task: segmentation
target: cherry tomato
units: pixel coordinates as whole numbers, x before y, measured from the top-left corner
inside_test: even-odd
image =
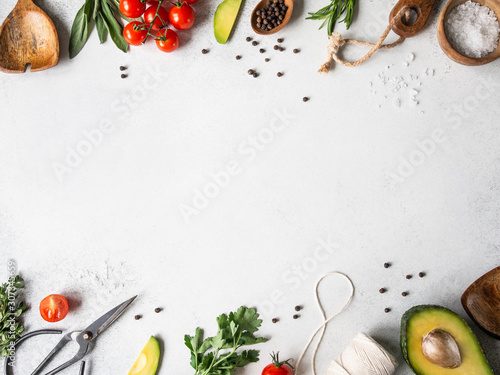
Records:
[[[68,312],[69,308],[68,302],[64,296],[53,294],[46,297],[41,301],[39,309],[42,317],[45,321],[50,322],[57,322],[65,318]]]
[[[130,45],[140,46],[148,34],[147,27],[143,29],[136,29],[144,24],[138,21],[132,21],[125,26],[123,30],[123,34],[125,41]]]
[[[131,18],[136,18],[141,17],[144,13],[146,9],[146,4],[140,0],[120,0],[119,6],[121,11],[124,16]]]
[[[180,1],[182,2],[175,4],[170,8],[169,15],[169,20],[172,26],[179,30],[185,30],[190,28],[193,26],[195,19],[195,14],[193,9],[188,3]]]
[[[293,375],[293,367],[288,363],[290,360],[283,361],[279,362],[279,352],[275,354],[271,354],[272,359],[272,363],[266,366],[262,372],[262,375]]]
[[[158,30],[164,26],[165,26],[168,20],[168,12],[162,5],[158,11],[158,16],[155,21],[152,29],[154,30]],[[155,5],[148,7],[145,13],[144,14],[144,19],[145,23],[152,23],[155,15],[158,8],[158,5]]]
[[[172,52],[178,48],[179,44],[179,40],[178,36],[176,32],[170,29],[165,29],[160,31],[157,35],[156,42],[157,46],[161,51],[166,52]]]

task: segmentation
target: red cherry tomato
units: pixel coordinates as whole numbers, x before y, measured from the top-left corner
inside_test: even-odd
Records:
[[[193,26],[195,19],[195,14],[193,8],[189,4],[185,2],[175,4],[170,8],[169,15],[169,20],[172,26],[179,30],[185,30],[190,28]]]
[[[178,36],[176,32],[170,29],[165,29],[160,31],[157,35],[156,40],[157,47],[164,52],[172,52],[178,48],[179,44],[179,40]]]
[[[138,46],[142,44],[146,37],[148,33],[147,28],[141,22],[137,21],[132,21],[125,26],[123,30],[123,35],[126,42],[130,45]],[[139,30],[138,28],[139,26],[144,26]]]
[[[279,352],[275,354],[271,354],[272,359],[272,363],[266,366],[262,372],[262,375],[293,375],[293,370],[292,366],[288,363],[289,361],[290,360],[284,361],[279,362]]]
[[[39,309],[42,317],[45,321],[50,322],[57,322],[65,318],[69,310],[68,302],[64,296],[53,294],[46,297],[41,301]]]
[[[120,10],[124,16],[131,18],[136,18],[141,17],[144,13],[146,9],[146,5],[145,3],[140,1],[141,0],[120,0],[120,5],[119,3]]]
[[[158,16],[155,21],[152,29],[154,30],[158,30],[166,25],[166,24],[168,20],[168,12],[162,5],[158,11]],[[158,8],[158,5],[154,5],[149,7],[148,7],[145,13],[144,14],[144,19],[145,23],[152,23]]]

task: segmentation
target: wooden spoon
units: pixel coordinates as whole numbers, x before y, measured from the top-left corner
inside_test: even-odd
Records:
[[[472,58],[462,55],[453,48],[447,38],[445,30],[445,22],[451,10],[468,0],[449,0],[449,1],[443,10],[438,21],[437,34],[439,43],[441,48],[448,57],[454,61],[461,64],[471,66],[477,66],[492,62],[500,57],[500,43],[496,49],[483,58]],[[500,0],[474,0],[475,2],[488,7],[494,11],[498,19],[500,20]]]
[[[0,28],[0,70],[9,73],[21,73],[25,72],[28,64],[31,64],[31,71],[40,71],[57,65],[59,58],[59,42],[57,32],[52,21],[43,10],[38,7],[30,0],[19,0],[13,11],[8,16]]]
[[[251,16],[251,25],[254,32],[260,35],[270,35],[275,33],[282,29],[286,25],[290,19],[293,11],[293,7],[294,3],[293,0],[284,0],[284,4],[288,7],[286,14],[280,25],[270,30],[264,30],[257,27],[257,20],[258,16],[256,14],[257,10],[261,10],[268,7],[269,4],[273,2],[273,0],[261,0],[254,9]]]
[[[409,17],[404,17],[396,22],[392,28],[395,33],[405,38],[411,37],[423,30],[431,13],[435,0],[400,0],[391,11],[390,18],[391,19],[405,6],[410,7],[417,15],[416,21],[412,23],[407,18]]]
[[[469,316],[487,333],[500,340],[500,267],[497,267],[484,275],[473,283],[468,288],[463,294],[461,298],[462,305]]]

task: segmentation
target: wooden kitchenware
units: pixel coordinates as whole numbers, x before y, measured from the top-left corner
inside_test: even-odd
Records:
[[[59,58],[59,42],[57,32],[53,23],[46,13],[37,6],[30,0],[18,0],[18,2],[13,10],[8,16],[0,28],[0,71],[11,73],[24,73],[28,64],[31,64],[31,71],[40,71],[57,65]]]
[[[293,0],[284,0],[284,3],[288,8],[284,18],[281,24],[274,28],[270,30],[263,30],[257,27],[257,17],[256,12],[265,8],[273,1],[271,0],[261,0],[254,9],[251,16],[251,25],[254,32],[260,35],[270,35],[275,33],[282,29],[286,25],[290,19],[293,11],[293,7],[294,3]]]
[[[416,13],[416,19],[412,24],[408,18],[409,17],[404,17],[396,22],[392,28],[395,33],[405,38],[411,37],[422,31],[426,24],[431,13],[435,0],[400,0],[391,11],[390,16],[391,20],[403,7],[408,6]]]
[[[439,43],[441,48],[448,57],[454,61],[463,65],[474,66],[482,65],[494,61],[500,57],[500,44],[493,52],[482,58],[471,58],[461,54],[454,49],[448,40],[445,31],[445,22],[451,10],[457,6],[467,1],[468,0],[449,0],[442,12],[438,21],[437,34]],[[498,19],[500,20],[500,0],[474,0],[474,1],[491,9],[495,12]]]
[[[473,283],[469,287],[463,294],[461,300],[463,306],[468,315],[485,331],[493,337],[500,339],[500,267],[497,267],[484,275]]]

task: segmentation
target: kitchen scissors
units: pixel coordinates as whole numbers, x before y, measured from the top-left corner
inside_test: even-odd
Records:
[[[75,341],[79,344],[79,349],[74,357],[44,375],[53,375],[61,371],[82,360],[88,352],[90,347],[90,343],[95,341],[99,335],[105,331],[111,324],[117,320],[135,299],[138,296],[135,296],[117,306],[102,316],[82,331],[74,331],[66,334],[32,373],[31,375],[38,375],[43,369],[64,346],[70,342]],[[20,338],[15,345],[17,345],[25,339],[41,334],[56,334],[62,331],[48,330],[33,332]],[[5,374],[12,375],[12,366],[8,357],[5,362]],[[80,371],[80,375],[84,369],[85,365],[83,362]]]

